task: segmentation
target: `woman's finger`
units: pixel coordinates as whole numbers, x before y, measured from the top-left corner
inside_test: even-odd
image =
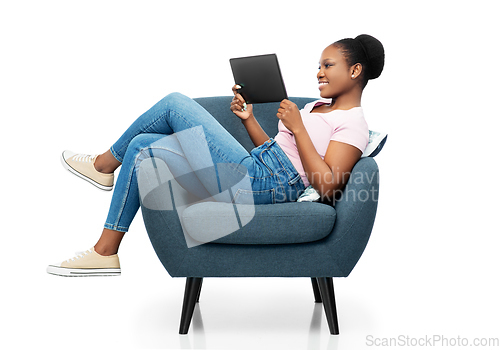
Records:
[[[233,86],[232,90],[236,98],[241,101],[244,106],[245,109],[246,107],[246,102],[245,100],[237,90],[241,89],[242,87],[239,85],[237,84]]]
[[[238,94],[238,91],[236,91],[242,88],[240,85],[237,84],[232,87],[232,92],[233,90],[234,95]]]
[[[242,105],[241,101],[237,100],[233,100],[235,101],[231,102],[231,106],[234,106],[238,108],[243,108],[243,103]]]
[[[246,102],[244,98],[239,94],[238,93],[235,97],[243,104],[247,103]]]
[[[231,103],[231,105],[230,109],[233,111],[241,112],[246,110],[246,106],[241,104],[240,101],[235,101]]]

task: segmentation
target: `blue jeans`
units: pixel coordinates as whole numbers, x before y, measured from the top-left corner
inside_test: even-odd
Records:
[[[216,181],[208,177],[199,176],[200,171],[210,165],[230,165],[241,179],[242,175],[248,178],[251,188],[241,188],[232,193],[231,200],[236,203],[272,204],[282,202],[295,201],[304,189],[304,185],[299,174],[286,155],[274,140],[270,139],[260,146],[253,149],[250,153],[211,115],[195,101],[179,93],[172,93],[161,100],[133,123],[110,149],[114,156],[122,165],[115,187],[108,215],[104,227],[116,231],[127,232],[132,221],[140,206],[140,197],[137,172],[140,162],[151,155],[164,161],[174,176],[186,179],[185,184],[180,183],[188,191],[201,198],[212,196],[221,191],[221,172],[215,172],[217,177]],[[188,174],[192,176],[180,176]]]

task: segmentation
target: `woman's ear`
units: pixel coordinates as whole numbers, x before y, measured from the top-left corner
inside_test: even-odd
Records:
[[[363,69],[361,64],[359,63],[357,63],[351,67],[351,77],[352,79],[356,79],[357,77],[361,75]]]

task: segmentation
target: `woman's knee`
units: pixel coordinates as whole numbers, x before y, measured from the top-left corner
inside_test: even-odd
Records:
[[[151,143],[155,141],[155,139],[151,136],[155,134],[139,134],[133,138],[129,144],[129,145],[127,150],[132,150],[139,151],[143,148],[148,147]]]
[[[127,148],[124,158],[137,159],[142,155],[142,158],[149,156],[149,150],[154,143],[160,138],[165,135],[157,134],[139,134],[132,139]]]
[[[164,97],[162,101],[163,102],[166,104],[173,104],[180,103],[184,103],[187,101],[191,100],[190,98],[186,96],[181,93],[177,92],[173,92]]]

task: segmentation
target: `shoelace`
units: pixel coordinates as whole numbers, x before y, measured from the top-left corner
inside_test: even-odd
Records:
[[[67,262],[69,262],[77,260],[84,257],[86,255],[90,254],[91,252],[92,251],[88,250],[84,252],[77,252],[75,257],[68,259]]]
[[[312,185],[309,185],[305,190],[300,196],[297,201],[299,202],[308,201],[317,201],[320,197],[319,193],[314,189]]]
[[[81,154],[77,154],[72,158],[76,161],[81,162],[93,162],[97,156],[98,155],[89,155]]]

